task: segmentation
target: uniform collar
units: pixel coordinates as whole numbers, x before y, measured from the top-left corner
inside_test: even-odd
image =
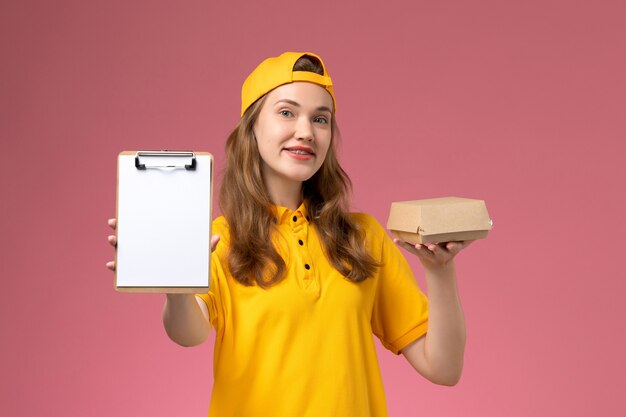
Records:
[[[283,224],[292,222],[292,218],[294,215],[298,215],[302,217],[306,222],[310,223],[311,219],[304,203],[303,203],[294,211],[293,211],[286,207],[280,206],[275,206],[278,224]]]

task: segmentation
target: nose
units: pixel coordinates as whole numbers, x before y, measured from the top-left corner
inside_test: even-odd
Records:
[[[308,118],[304,117],[299,117],[296,126],[295,135],[296,139],[312,142],[314,138],[314,135],[312,123]]]

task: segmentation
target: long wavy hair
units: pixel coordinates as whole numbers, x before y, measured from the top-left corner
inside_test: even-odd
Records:
[[[264,95],[248,108],[228,138],[225,151],[227,160],[220,192],[220,205],[229,227],[230,237],[228,257],[228,265],[233,277],[244,285],[256,285],[267,288],[281,281],[286,274],[286,264],[272,243],[272,234],[276,232],[276,213],[263,179],[262,164],[253,128],[265,100]],[[364,247],[364,231],[348,212],[348,199],[351,189],[351,181],[337,160],[336,149],[339,133],[334,114],[331,121],[332,133],[331,144],[321,167],[311,178],[303,183],[303,200],[314,226],[318,231],[327,259],[341,274],[351,281],[360,282],[373,275],[379,265]],[[314,72],[323,75],[322,65],[315,57],[303,56],[294,64],[294,70]]]

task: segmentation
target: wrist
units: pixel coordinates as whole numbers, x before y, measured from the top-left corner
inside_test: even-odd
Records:
[[[454,260],[452,259],[444,264],[425,266],[424,269],[426,277],[440,280],[451,279],[455,279],[456,276]]]

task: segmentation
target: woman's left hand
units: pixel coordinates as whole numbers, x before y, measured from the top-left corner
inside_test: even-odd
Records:
[[[449,242],[440,243],[416,244],[415,245],[398,239],[394,239],[394,242],[408,251],[418,256],[419,259],[424,268],[430,270],[434,270],[446,267],[454,258],[459,252],[474,242],[473,240]]]

